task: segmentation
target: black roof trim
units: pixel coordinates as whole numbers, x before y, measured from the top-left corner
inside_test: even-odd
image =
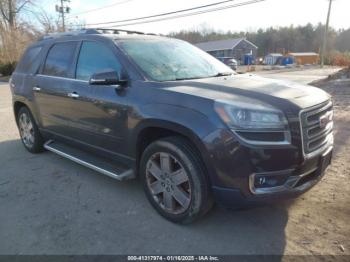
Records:
[[[155,34],[147,34],[142,32],[118,29],[102,28],[86,28],[88,29],[84,29],[73,31],[64,32],[58,33],[51,33],[44,36],[39,40],[42,40],[53,39],[68,36],[74,36],[86,34],[118,34],[116,35],[124,34],[128,34],[147,35],[157,35]]]
[[[40,40],[53,39],[68,36],[73,36],[85,34],[100,34],[98,31],[89,29],[81,29],[83,30],[70,31],[66,32],[54,33],[50,33],[48,34],[43,36]]]

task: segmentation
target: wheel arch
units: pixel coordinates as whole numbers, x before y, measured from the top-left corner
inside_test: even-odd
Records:
[[[15,117],[16,123],[18,123],[18,114],[19,110],[23,107],[27,107],[30,111],[30,109],[27,104],[26,104],[22,101],[15,101],[13,104],[13,110]]]
[[[35,108],[35,106],[31,101],[27,99],[23,99],[22,97],[17,97],[13,102],[13,110],[16,122],[17,124],[18,113],[20,109],[20,108],[25,107],[29,110],[37,125],[40,127],[40,123],[41,123],[37,112]]]
[[[136,142],[132,148],[134,149],[133,155],[136,157],[136,166],[137,170],[138,170],[141,157],[143,152],[149,144],[159,139],[172,136],[176,136],[181,137],[189,143],[194,146],[195,150],[198,154],[204,166],[210,182],[211,173],[213,171],[209,164],[208,165],[210,156],[208,154],[205,146],[200,138],[194,131],[187,127],[183,125],[169,121],[165,120],[157,120],[154,119],[146,121],[139,127],[132,140]]]

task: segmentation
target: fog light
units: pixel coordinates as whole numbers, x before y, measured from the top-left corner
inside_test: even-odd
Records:
[[[273,187],[282,185],[286,182],[287,178],[287,176],[283,176],[275,175],[271,176],[265,175],[257,175],[255,176],[254,187],[256,188],[260,188]]]

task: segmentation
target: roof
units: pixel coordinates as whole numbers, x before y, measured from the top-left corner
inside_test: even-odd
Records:
[[[281,53],[271,53],[266,56],[279,56],[277,57],[283,56]]]
[[[320,55],[314,52],[290,52],[292,53],[288,53],[288,55],[295,56],[318,56]]]
[[[205,51],[225,50],[232,49],[236,46],[242,41],[245,41],[249,43],[255,47],[258,48],[258,47],[249,41],[244,38],[236,38],[234,39],[219,40],[217,41],[204,42],[196,44],[194,45],[201,49]]]
[[[62,41],[79,40],[88,40],[86,39],[95,40],[102,40],[115,41],[134,40],[138,40],[147,41],[156,40],[167,39],[171,40],[173,38],[162,37],[164,36],[146,35],[140,35],[136,34],[132,35],[104,34],[91,34],[83,35],[79,34],[81,35],[64,35],[57,37],[48,38],[40,39],[35,43],[39,45],[46,43],[53,43]]]
[[[75,37],[93,35],[99,35],[105,37],[118,39],[116,38],[129,38],[127,37],[134,38],[143,38],[147,36],[158,36],[154,34],[147,34],[142,32],[125,30],[117,29],[95,28],[89,28],[87,29],[83,29],[74,31],[70,31],[57,33],[50,33],[46,35],[43,36],[40,40],[58,39],[64,37]]]

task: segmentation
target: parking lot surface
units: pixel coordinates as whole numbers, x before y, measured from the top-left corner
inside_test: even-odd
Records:
[[[177,225],[167,221],[159,216],[146,200],[139,181],[118,182],[49,152],[35,155],[28,153],[21,144],[11,108],[11,94],[7,84],[0,84],[0,254],[350,254],[350,124],[350,87],[346,84],[330,83],[323,88],[334,95],[335,109],[335,151],[332,165],[320,183],[298,199],[250,209],[234,211],[216,207],[205,217],[193,224],[185,226]],[[303,82],[318,79],[331,72],[313,70],[309,71],[271,74],[269,71],[268,76]]]
[[[340,69],[336,67],[325,67],[324,69],[316,68],[314,66],[307,70],[297,69],[299,68],[289,70],[287,69],[283,70],[259,71],[255,73],[259,75],[268,78],[280,79],[297,82],[303,84],[307,84],[312,82],[318,80],[322,79],[336,72]]]

